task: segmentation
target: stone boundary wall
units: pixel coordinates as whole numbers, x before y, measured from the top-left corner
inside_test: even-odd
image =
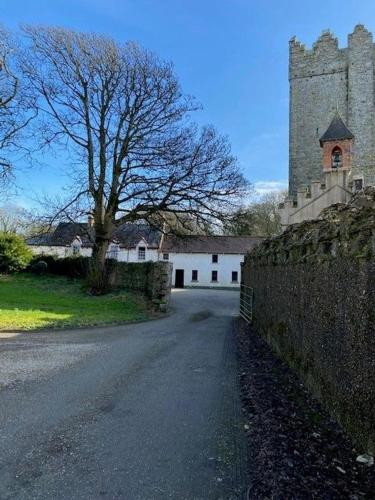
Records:
[[[172,276],[172,263],[161,261],[154,262],[150,261],[139,263],[132,263],[120,262],[111,259],[107,259],[107,270],[109,274],[109,284],[114,288],[119,288],[144,294],[147,298],[154,302],[156,308],[163,311],[167,308],[171,292]],[[47,272],[58,275],[67,276],[73,278],[85,279],[88,271],[90,258],[81,256],[60,258],[56,256],[48,255],[36,255],[33,259],[28,269],[31,272],[37,272],[36,266],[40,261],[44,261],[47,265]]]
[[[153,301],[156,307],[161,310],[166,310],[170,298],[172,278],[172,264],[168,262],[150,262],[141,263],[132,263],[116,262],[111,273],[110,282],[113,287],[120,287],[129,290],[144,293],[149,299]]]
[[[253,321],[255,331],[266,338],[275,351],[291,366],[296,369],[306,384],[347,431],[358,445],[370,452],[375,453],[375,189],[367,188],[364,193],[355,196],[348,205],[338,205],[325,210],[322,220],[310,221],[292,226],[280,236],[264,242],[246,257],[243,267],[243,282],[253,288]]]

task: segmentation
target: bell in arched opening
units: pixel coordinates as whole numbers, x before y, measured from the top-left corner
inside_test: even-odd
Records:
[[[340,147],[337,146],[333,148],[331,156],[331,164],[332,168],[338,168],[342,167],[343,162],[342,161],[342,151]]]

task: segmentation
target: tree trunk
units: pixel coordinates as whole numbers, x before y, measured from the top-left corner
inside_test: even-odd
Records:
[[[88,283],[90,288],[90,292],[95,295],[100,295],[108,291],[109,277],[107,273],[106,264],[106,256],[109,245],[109,239],[103,238],[97,236],[94,243],[92,256],[90,260],[90,264],[88,276]]]

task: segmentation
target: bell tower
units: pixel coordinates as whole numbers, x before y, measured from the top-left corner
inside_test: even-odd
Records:
[[[283,227],[306,220],[319,218],[322,210],[336,203],[347,203],[352,195],[352,189],[362,189],[363,180],[353,177],[352,162],[354,136],[342,119],[337,110],[327,129],[319,140],[323,152],[320,170],[320,175],[307,186],[303,186],[297,190],[297,199],[290,196],[279,206],[281,221]]]
[[[344,171],[350,171],[352,164],[352,149],[354,138],[354,136],[342,120],[338,112],[337,111],[325,133],[320,137],[320,145],[323,149],[323,156],[322,160],[323,172]]]

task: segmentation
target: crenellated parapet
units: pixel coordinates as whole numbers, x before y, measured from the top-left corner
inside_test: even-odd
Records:
[[[290,40],[289,45],[290,56],[289,61],[289,79],[308,77],[323,73],[342,71],[346,70],[346,49],[340,49],[338,45],[338,39],[328,30],[324,30],[311,49],[307,49],[303,44],[294,37]]]
[[[323,72],[329,72],[342,71],[346,69],[348,64],[348,51],[352,49],[356,50],[358,47],[362,53],[364,48],[373,49],[374,47],[372,33],[365,28],[363,24],[357,24],[354,29],[353,33],[348,35],[348,48],[339,48],[338,39],[330,30],[323,30],[321,34],[313,44],[310,50],[294,36],[289,40],[290,66],[290,78],[298,78],[311,76]]]
[[[296,197],[287,197],[284,202],[279,205],[279,212],[281,220],[281,224],[284,229],[291,225],[305,221],[319,219],[321,212],[332,205],[338,203],[347,203],[353,195],[353,182],[349,175],[349,172],[342,169],[324,171],[321,180],[314,180],[309,186],[299,186]]]
[[[337,54],[338,48],[339,50],[338,43],[338,39],[334,36],[330,30],[323,30],[321,34],[317,40],[313,45],[312,52],[316,54],[322,53],[323,54],[328,53]]]
[[[348,47],[359,46],[363,47],[364,44],[373,44],[373,37],[371,32],[367,30],[367,28],[362,24],[357,24],[354,29],[353,33],[349,34],[348,37]]]

